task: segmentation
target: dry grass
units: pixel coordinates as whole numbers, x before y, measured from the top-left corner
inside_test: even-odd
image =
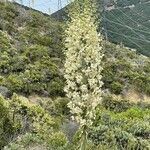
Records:
[[[28,150],[48,150],[45,146],[39,145],[33,145],[29,147]]]
[[[124,99],[128,100],[132,103],[137,103],[141,102],[145,103],[150,104],[150,96],[144,95],[141,94],[134,90],[129,90],[124,96],[120,95],[114,95],[113,93],[112,97],[117,100],[117,99],[120,100]]]
[[[150,97],[146,95],[143,95],[139,93],[134,90],[131,90],[127,92],[125,96],[125,98],[134,103],[142,102],[146,103],[150,103]]]

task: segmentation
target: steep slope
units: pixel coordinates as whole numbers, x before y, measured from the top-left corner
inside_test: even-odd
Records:
[[[0,88],[0,92],[4,97],[0,95],[0,149],[9,150],[31,150],[35,149],[50,150],[73,150],[78,149],[80,130],[74,135],[78,128],[78,124],[69,119],[71,115],[67,105],[69,100],[65,96],[63,89],[65,82],[63,78],[63,69],[64,57],[63,52],[65,49],[63,43],[65,24],[52,19],[48,16],[34,10],[14,4],[8,3],[5,6],[4,3],[0,3]],[[133,49],[130,49],[121,45],[120,46],[104,41],[104,52],[105,56],[103,60],[103,80],[104,84],[103,88],[104,94],[101,105],[97,109],[96,117],[87,137],[90,141],[87,145],[87,149],[100,150],[100,149],[107,150],[133,149],[149,150],[150,144],[150,140],[149,136],[150,130],[150,107],[149,103],[150,89],[150,58],[138,53]],[[129,93],[133,99],[133,101],[130,100]]]
[[[10,3],[3,4],[1,1],[0,6],[0,59],[0,76],[1,74],[0,81],[0,85],[5,86],[13,92],[19,92],[28,94],[33,92],[37,92],[48,95],[49,94],[54,95],[56,94],[61,95],[63,94],[62,89],[63,85],[63,81],[62,76],[59,70],[63,53],[62,52],[62,44],[61,40],[62,34],[62,24],[58,22],[51,19],[50,17],[38,12],[25,7],[22,7],[18,5]]]
[[[0,17],[2,20],[0,26],[0,83],[1,89],[8,88],[11,92],[15,92],[29,95],[34,93],[52,96],[64,96],[63,88],[64,84],[63,73],[63,64],[64,60],[63,49],[64,51],[63,42],[63,27],[65,27],[65,24],[54,20],[49,17],[39,12],[33,10],[27,9],[18,5],[8,3],[5,7],[4,3],[1,3],[0,8]],[[108,89],[109,92],[116,94],[123,94],[132,89],[138,92],[143,93],[150,95],[150,59],[145,56],[137,54],[134,50],[112,44],[107,41],[106,46],[104,64],[103,79],[104,83],[104,89]]]
[[[98,0],[99,10],[102,16],[100,23],[101,28],[103,29],[103,33],[108,39],[110,41],[117,44],[122,44],[129,47],[137,49],[138,51],[139,52],[145,55],[150,56],[150,47],[149,49],[150,41],[150,1],[148,0]],[[68,4],[68,6],[57,12],[53,14],[51,16],[60,20],[64,20],[66,18],[67,14],[67,10],[70,6]]]
[[[150,1],[147,1],[149,2],[138,3],[135,5],[126,6],[122,7],[115,7],[117,8],[111,10],[107,10],[105,13],[105,18],[106,30],[108,35],[108,39],[113,42],[118,44],[122,43],[127,46],[133,48],[137,49],[139,52],[148,56],[150,56],[150,11]]]

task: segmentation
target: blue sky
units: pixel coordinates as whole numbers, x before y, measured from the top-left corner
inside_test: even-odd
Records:
[[[41,11],[45,13],[48,13],[49,14],[54,12],[58,10],[58,0],[33,0],[35,1],[33,6],[32,4],[31,7],[33,7],[33,8]],[[22,0],[24,5],[29,6],[29,1],[33,1],[31,0]],[[67,3],[68,0],[61,0],[62,4],[62,6],[63,8],[66,4],[67,6],[68,1]],[[16,2],[20,2],[20,0],[16,0]]]

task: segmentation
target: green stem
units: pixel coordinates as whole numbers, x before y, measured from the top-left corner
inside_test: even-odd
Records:
[[[83,129],[82,137],[81,138],[81,145],[80,150],[86,150],[87,141],[87,137],[86,126],[84,126]]]

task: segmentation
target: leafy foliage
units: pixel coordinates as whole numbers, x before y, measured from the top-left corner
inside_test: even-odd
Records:
[[[23,150],[30,149],[28,150],[35,148],[41,148],[45,150],[53,149],[54,150],[54,149],[59,150],[65,150],[66,144],[67,146],[67,141],[65,135],[63,133],[59,132],[56,132],[58,133],[54,133],[49,139],[43,139],[35,134],[28,133],[22,136],[23,137],[17,137],[19,138],[15,141],[17,142],[10,143],[8,146],[4,147],[4,150],[19,150],[17,149]]]
[[[61,23],[41,13],[13,4],[8,3],[5,5],[0,1],[0,93],[4,93],[6,88],[11,93],[15,92],[22,95],[28,96],[34,93],[40,95],[41,99],[37,102],[33,103],[30,99],[16,94],[8,95],[9,99],[0,96],[0,149],[11,150],[20,150],[39,148],[45,150],[50,149],[55,150],[73,150],[78,149],[79,143],[80,131],[78,131],[73,140],[68,140],[65,135],[61,131],[61,125],[64,120],[66,121],[70,116],[69,110],[67,106],[69,100],[65,96],[63,90],[65,82],[63,75],[64,67],[63,69],[64,56],[63,52],[64,48],[62,39],[64,23]],[[142,95],[150,95],[150,58],[139,54],[135,51],[121,46],[117,46],[106,41],[104,50],[105,56],[103,59],[103,73],[102,71],[104,85],[103,88],[106,92],[101,105],[96,109],[96,119],[88,134],[87,150],[113,150],[140,149],[149,150],[150,117],[149,104],[143,103],[141,98],[140,104],[131,103],[128,98],[124,99],[124,95],[131,89],[133,89]],[[143,13],[149,12],[148,5],[144,5],[143,0],[141,5],[136,5],[135,11],[141,12],[143,8]],[[78,129],[78,125],[70,123],[66,129],[66,133],[76,125]],[[122,8],[128,16],[131,10],[127,11],[127,9]],[[142,43],[146,55],[147,45]],[[125,0],[121,2],[126,5],[131,2]],[[148,27],[148,24],[143,21],[144,17],[140,22]],[[124,17],[116,9],[117,16]],[[109,28],[118,31],[118,26],[112,27]],[[110,96],[114,94],[121,97],[121,99]],[[106,14],[110,19],[114,19],[111,14]],[[128,41],[124,41],[127,45],[132,46]],[[113,40],[118,41],[118,38],[114,36]],[[111,95],[107,97],[107,91]],[[136,24],[131,24],[133,28]],[[147,33],[144,37],[148,38]],[[71,131],[71,139],[73,135]],[[138,1],[131,1],[135,3]],[[123,18],[127,21],[129,19]],[[132,18],[137,16],[131,16]],[[148,32],[138,27],[142,30]]]
[[[42,138],[42,139],[46,139],[51,137],[52,134],[55,135],[55,132],[58,130],[59,126],[58,121],[53,118],[49,113],[40,106],[35,104],[32,104],[27,98],[19,96],[15,94],[14,94],[11,99],[7,102],[3,97],[0,97],[0,107],[1,111],[0,116],[1,114],[0,123],[0,135],[1,133],[0,140],[0,146],[1,148],[14,138],[14,137],[27,132],[33,133]]]
[[[38,12],[31,10],[27,10],[17,5],[11,4],[8,3],[5,7],[3,2],[0,6],[0,12],[2,20],[3,26],[0,31],[0,73],[1,79],[0,85],[5,86],[12,92],[22,93],[28,95],[32,93],[38,93],[55,97],[56,96],[64,96],[63,87],[64,89],[63,68],[63,64],[64,56],[63,52],[62,52],[64,48],[62,39],[63,35],[63,30],[64,24],[50,18]],[[115,94],[121,94],[125,91],[129,90],[130,88],[134,88],[136,91],[144,93],[148,95],[150,94],[150,84],[149,80],[150,72],[150,60],[142,55],[139,55],[135,52],[123,47],[114,45],[110,43],[105,43],[105,54],[103,70],[103,76],[104,88]],[[8,21],[11,28],[15,28],[15,32],[13,29],[7,28]],[[3,12],[7,11],[7,13]]]
[[[21,7],[13,4],[0,2],[0,12],[3,24],[3,28],[1,28],[0,33],[0,73],[3,78],[2,82],[0,82],[0,85],[5,86],[13,92],[23,93],[27,95],[33,93],[40,93],[42,94],[47,93],[47,95],[56,96],[56,94],[62,96],[63,94],[63,77],[60,72],[60,65],[61,63],[57,61],[57,65],[55,59],[62,57],[62,41],[61,43],[62,35],[62,30],[61,23],[54,21],[48,17],[36,12],[28,10],[28,11]],[[10,21],[10,26],[16,30],[10,30],[10,33],[6,23]],[[7,13],[3,12],[7,11]],[[22,13],[25,12],[25,14]]]
[[[149,69],[147,68],[150,68],[150,61],[149,57],[146,57],[142,55],[137,55],[136,52],[132,51],[131,51],[127,48],[122,48],[124,47],[114,45],[109,43],[108,42],[105,46],[106,51],[105,52],[103,76],[104,87],[105,89],[109,89],[112,93],[118,94],[122,94],[125,92],[126,92],[132,88],[138,91],[146,94],[149,95],[150,93],[149,89],[150,85],[149,79],[150,73]],[[112,52],[113,50],[113,54]]]
[[[89,134],[89,138],[97,145],[106,145],[110,147],[108,148],[115,149],[137,149],[137,147],[140,149],[144,149],[148,150],[150,146],[149,135],[150,130],[149,125],[150,125],[149,118],[149,113],[150,113],[149,109],[142,110],[142,109],[134,107],[120,113],[114,113],[110,111],[104,110],[100,110],[98,111],[97,120],[95,123],[95,127],[91,129],[91,131]]]
[[[7,103],[1,95],[0,97],[0,149],[5,145],[6,145],[11,138],[12,134],[13,136],[15,131],[14,125],[11,119],[9,112],[9,108]]]

